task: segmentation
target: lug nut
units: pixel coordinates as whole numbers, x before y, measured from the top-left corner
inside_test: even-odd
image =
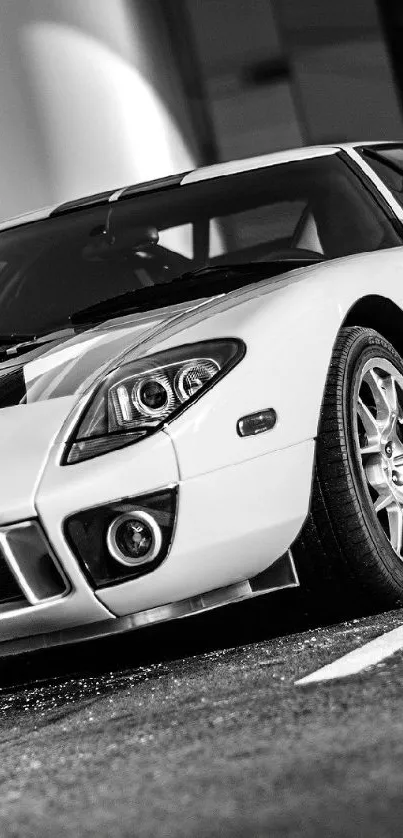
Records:
[[[385,447],[385,452],[388,457],[391,457],[392,455],[392,443],[390,442],[389,441]]]
[[[394,483],[398,483],[398,477],[396,473],[393,473],[392,476],[392,480]]]

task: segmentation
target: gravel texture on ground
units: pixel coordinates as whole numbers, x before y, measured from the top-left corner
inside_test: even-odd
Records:
[[[319,838],[401,838],[403,814],[403,656],[399,654],[366,672],[345,680],[301,687],[294,680],[403,622],[402,611],[358,619],[335,626],[311,627],[298,611],[296,598],[287,594],[253,608],[226,609],[210,618],[182,621],[178,624],[131,635],[123,641],[109,641],[3,663],[0,696],[0,834],[3,838],[33,836],[91,836],[160,838],[277,836]]]

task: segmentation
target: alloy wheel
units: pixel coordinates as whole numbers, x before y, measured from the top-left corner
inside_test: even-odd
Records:
[[[402,561],[403,535],[403,376],[393,364],[384,358],[374,358],[367,361],[362,370],[355,398],[355,436],[364,476],[375,513],[395,553]]]

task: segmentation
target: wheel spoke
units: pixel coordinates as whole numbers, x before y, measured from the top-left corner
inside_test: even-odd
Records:
[[[376,414],[377,421],[383,424],[390,421],[392,416],[400,423],[403,423],[403,414],[398,395],[397,382],[395,378],[391,373],[382,378],[374,368],[367,372],[363,379],[367,383],[371,390],[375,403],[377,416]]]
[[[364,445],[360,446],[360,452],[361,456],[373,454],[381,452],[381,446],[380,437],[370,442],[365,443]]]
[[[368,407],[363,401],[361,397],[358,397],[357,402],[357,411],[363,425],[368,438],[368,443],[371,444],[374,440],[374,436],[377,441],[379,438],[380,430],[376,419],[371,412]]]
[[[397,415],[400,407],[399,405],[395,378],[391,375],[384,379],[384,390],[387,402],[389,405],[391,412],[393,412]]]
[[[391,544],[394,550],[400,555],[402,547],[403,525],[403,518],[402,511],[399,505],[396,503],[387,509],[389,523],[390,539]]]
[[[374,368],[373,368],[368,371],[363,380],[366,381],[370,388],[375,401],[377,413],[377,418],[383,421],[389,417],[392,408],[389,399],[389,394],[385,386],[386,379],[381,377]]]
[[[374,503],[374,507],[377,514],[383,509],[387,508],[389,506],[394,503],[394,499],[392,493],[386,494],[380,494]]]

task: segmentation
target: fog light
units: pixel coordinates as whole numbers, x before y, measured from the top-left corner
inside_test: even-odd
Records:
[[[141,510],[123,514],[118,517],[110,524],[107,534],[107,546],[110,553],[118,562],[127,566],[136,566],[152,561],[160,551],[162,543],[162,534],[159,526],[151,515]]]
[[[161,490],[135,497],[124,498],[82,510],[67,518],[64,524],[65,537],[89,582],[96,590],[150,573],[166,559],[173,539],[174,526],[176,518],[178,490],[176,486],[170,486]],[[116,544],[114,533],[118,523],[134,519],[149,526],[155,539],[154,546],[149,553],[133,561],[132,549],[129,553]],[[138,542],[147,533],[140,531],[134,540]]]

